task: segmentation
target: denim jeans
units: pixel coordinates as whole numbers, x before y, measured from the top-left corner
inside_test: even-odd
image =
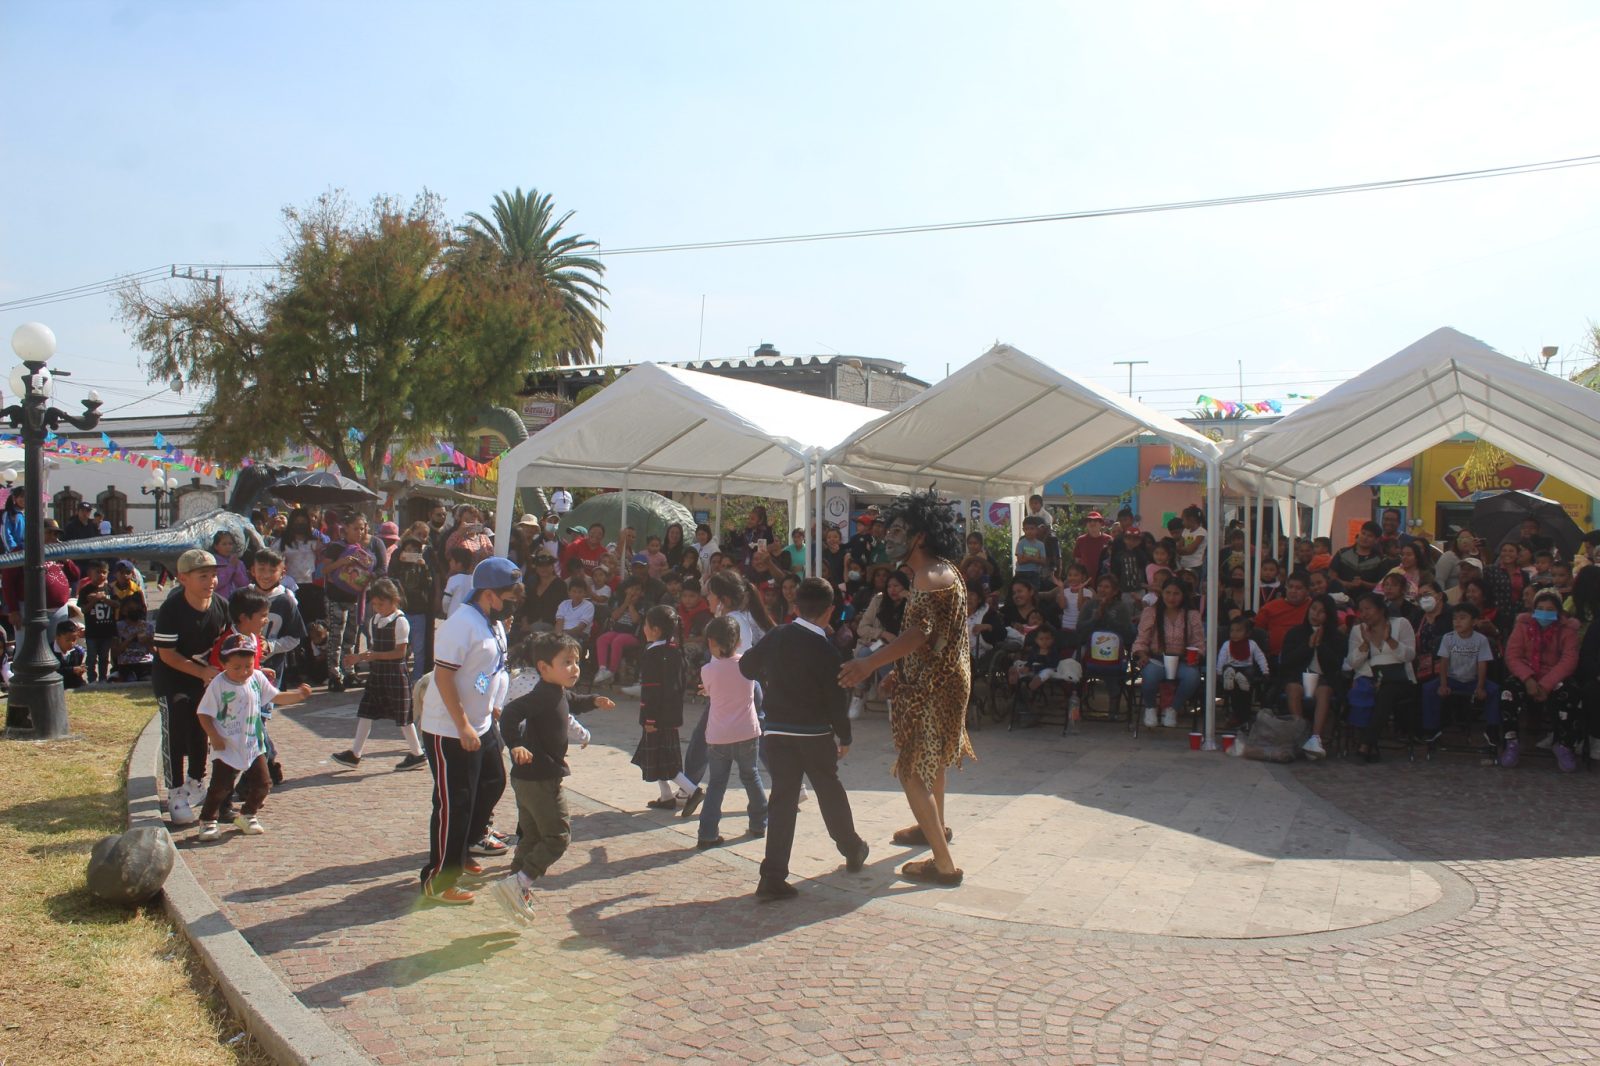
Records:
[[[698,784],[704,779],[709,763],[709,751],[706,739],[706,732],[710,711],[709,704],[691,731],[683,759],[684,775]],[[758,682],[755,687],[755,696],[758,719],[764,722],[762,687]],[[764,738],[757,738],[757,760],[762,766],[766,765]]]
[[[1142,670],[1141,679],[1142,707],[1156,707],[1159,687],[1167,678],[1164,662],[1160,658],[1153,656]],[[1181,710],[1199,686],[1200,678],[1198,667],[1180,662],[1176,682],[1176,691],[1171,705],[1174,710]]]
[[[737,764],[740,782],[747,794],[747,811],[751,833],[762,832],[766,829],[768,804],[757,769],[757,738],[735,743],[708,745],[709,778],[700,816],[698,835],[699,840],[717,839],[722,807],[733,765]]]

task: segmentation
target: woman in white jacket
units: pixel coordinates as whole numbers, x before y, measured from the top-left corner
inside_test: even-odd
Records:
[[[1369,593],[1358,601],[1358,624],[1351,628],[1345,665],[1356,677],[1350,693],[1350,724],[1361,730],[1358,752],[1368,763],[1378,760],[1378,737],[1384,720],[1404,713],[1407,728],[1415,732],[1417,696],[1416,676],[1412,665],[1416,656],[1416,637],[1410,622],[1402,617],[1388,617],[1383,596]]]

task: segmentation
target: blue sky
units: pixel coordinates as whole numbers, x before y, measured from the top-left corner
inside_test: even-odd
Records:
[[[1046,4],[339,3],[54,3],[0,8],[0,68],[6,72],[0,301],[167,263],[270,261],[283,238],[280,209],[340,187],[356,199],[433,189],[457,217],[516,184],[552,192],[579,230],[610,247],[1018,215],[1392,178],[1596,153],[1591,66],[1600,49],[1600,14],[1587,4]],[[1138,359],[1135,394],[1177,413],[1202,392],[1237,399],[1240,360],[1250,401],[1319,391],[1445,324],[1520,356],[1552,343],[1576,357],[1597,307],[1593,248],[1600,223],[1600,167],[1450,186],[1184,213],[816,244],[613,258],[607,361],[693,358],[705,295],[704,355],[738,357],[763,340],[793,354],[830,351],[893,358],[933,381],[1003,339],[1071,373],[1122,386],[1117,359]],[[62,365],[121,404],[151,391],[109,298],[98,297],[0,315],[0,331],[37,317],[58,332]],[[184,410],[171,394],[120,413]]]

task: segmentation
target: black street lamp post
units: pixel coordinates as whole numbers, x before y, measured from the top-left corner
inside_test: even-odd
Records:
[[[53,332],[43,324],[30,322],[16,328],[11,345],[24,364],[11,373],[12,390],[19,400],[0,411],[0,418],[20,432],[25,452],[23,490],[26,494],[24,592],[25,628],[15,656],[7,713],[8,731],[30,731],[35,739],[47,740],[67,736],[68,725],[62,678],[58,671],[45,596],[43,545],[43,445],[47,436],[63,422],[86,431],[98,425],[100,400],[93,390],[83,402],[84,414],[74,416],[49,405],[53,382],[45,364],[55,352],[56,342]]]
[[[148,482],[140,487],[141,494],[154,496],[154,529],[159,530],[163,528],[162,517],[163,501],[174,498],[179,483],[177,478],[164,474],[158,470],[151,477]],[[175,513],[171,517],[175,519]]]

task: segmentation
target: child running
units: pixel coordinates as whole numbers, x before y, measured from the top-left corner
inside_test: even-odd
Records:
[[[616,705],[610,699],[594,695],[580,696],[568,694],[580,677],[581,644],[567,635],[548,633],[533,639],[533,659],[539,682],[529,692],[510,701],[501,713],[499,727],[512,759],[510,779],[519,815],[519,837],[509,876],[492,886],[493,896],[518,920],[529,924],[534,917],[532,886],[565,852],[570,842],[570,820],[562,779],[571,774],[567,759],[572,715],[592,708],[611,709]]]
[[[740,626],[734,618],[726,615],[713,620],[705,627],[705,639],[713,659],[700,669],[702,684],[709,701],[706,734],[709,761],[708,782],[698,830],[697,849],[705,850],[725,843],[718,831],[722,806],[732,766],[737,763],[740,783],[746,789],[750,837],[765,836],[768,804],[757,769],[757,751],[761,729],[755,705],[755,682],[744,676],[739,667]]]
[[[802,779],[809,779],[830,836],[853,873],[863,869],[870,847],[856,832],[849,800],[837,770],[838,760],[848,752],[852,735],[847,711],[849,691],[838,684],[841,658],[825,628],[833,612],[833,591],[826,580],[813,577],[803,581],[795,597],[799,619],[771,630],[738,663],[744,676],[763,685],[765,719],[763,730],[766,763],[772,779],[765,854],[755,895],[764,901],[791,898],[799,894],[787,880]]]
[[[370,613],[362,628],[367,651],[345,656],[343,668],[352,672],[357,664],[369,663],[368,682],[357,710],[356,732],[350,748],[331,755],[334,761],[349,767],[360,766],[363,751],[375,721],[390,720],[399,727],[409,753],[396,765],[396,770],[412,770],[427,765],[413,717],[412,691],[406,664],[410,638],[408,621],[402,612],[398,587],[391,579],[382,578],[371,584],[367,594]]]
[[[675,610],[668,605],[657,605],[646,612],[643,628],[647,646],[640,656],[640,708],[641,740],[631,761],[640,768],[645,781],[659,784],[660,797],[647,803],[651,809],[675,810],[677,805],[673,784],[692,795],[698,786],[684,774],[678,732],[682,724],[684,700],[683,653],[669,638],[677,632],[678,620]]]
[[[256,666],[259,650],[255,637],[238,632],[225,640],[221,649],[222,671],[208,683],[197,709],[200,724],[210,742],[213,758],[210,783],[201,813],[200,840],[213,841],[221,835],[217,817],[242,774],[244,782],[244,802],[234,824],[247,836],[266,832],[256,816],[272,787],[268,770],[262,708],[275,701],[287,705],[303,702],[312,694],[308,684],[290,692],[280,692]]]

